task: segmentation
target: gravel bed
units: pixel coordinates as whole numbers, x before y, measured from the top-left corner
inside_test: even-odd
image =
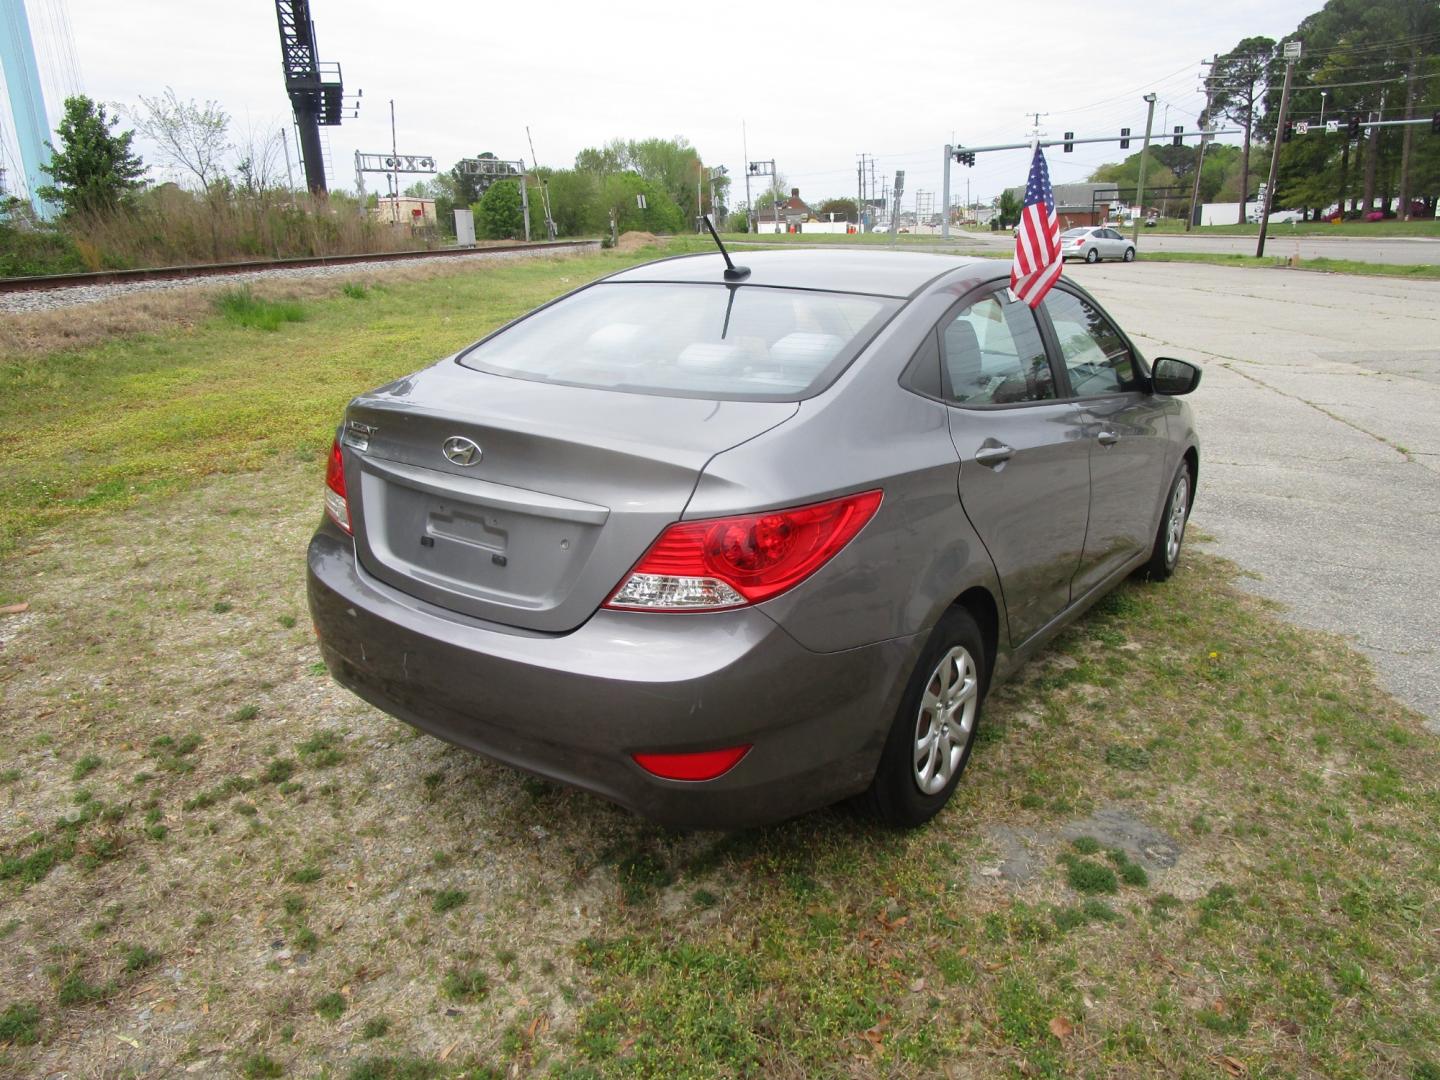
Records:
[[[74,286],[0,294],[0,313],[32,313],[104,301],[140,292],[188,288],[238,285],[253,281],[306,277],[348,277],[398,266],[411,267],[433,264],[486,263],[518,258],[545,257],[588,250],[596,246],[593,241],[578,241],[574,244],[537,249],[494,251],[478,250],[472,254],[462,256],[448,255],[399,260],[367,260],[320,266],[281,268],[192,277],[138,281],[100,285]]]

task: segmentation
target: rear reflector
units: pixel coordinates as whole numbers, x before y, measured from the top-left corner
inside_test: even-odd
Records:
[[[338,438],[332,445],[326,473],[325,509],[329,517],[348,534],[352,532],[346,494],[343,458]]]
[[[607,608],[659,611],[719,610],[763,602],[799,584],[841,551],[874,515],[884,495],[876,489],[823,503],[752,515],[675,523],[662,533],[607,602]]]
[[[687,753],[639,753],[632,755],[637,764],[652,774],[665,779],[691,781],[703,781],[715,779],[732,769],[751,749],[751,744],[722,749]]]

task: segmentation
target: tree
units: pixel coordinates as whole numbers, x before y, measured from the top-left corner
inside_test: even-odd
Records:
[[[998,210],[999,221],[1002,228],[1008,227],[1019,222],[1022,210],[1021,200],[1010,190],[1006,189],[1000,195]]]
[[[828,220],[830,215],[834,214],[838,219],[847,222],[858,222],[858,206],[855,199],[846,197],[827,199],[820,203],[816,211],[817,216],[823,220]]]
[[[225,176],[224,160],[232,149],[228,140],[229,116],[216,101],[206,101],[202,107],[193,100],[181,101],[172,87],[167,87],[164,94],[153,98],[139,97],[143,109],[131,111],[137,130],[157,146],[164,157],[193,176],[203,191]]]
[[[1240,177],[1239,224],[1245,224],[1250,172],[1250,157],[1253,127],[1259,115],[1256,110],[1263,107],[1266,92],[1274,70],[1277,43],[1269,37],[1256,36],[1243,39],[1229,52],[1218,57],[1212,73],[1212,106],[1221,116],[1243,128]]]
[[[282,177],[281,170],[284,152],[284,134],[273,122],[258,128],[253,124],[248,125],[236,150],[238,158],[236,166],[240,186],[250,193],[255,194],[281,186],[282,178],[288,186],[289,177]]]
[[[54,182],[38,190],[40,197],[60,204],[67,215],[79,212],[110,212],[122,205],[141,184],[146,168],[141,160],[131,149],[133,131],[117,133],[111,129],[118,121],[107,116],[105,107],[82,95],[67,98],[57,132],[61,145],[57,149],[52,142],[52,160],[44,169]]]
[[[524,220],[519,180],[502,180],[493,183],[477,203],[473,207],[477,237],[487,239],[511,239],[524,236]]]

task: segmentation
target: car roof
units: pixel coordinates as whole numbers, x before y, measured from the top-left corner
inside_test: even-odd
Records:
[[[843,249],[751,250],[731,250],[733,261],[752,270],[742,284],[787,288],[802,288],[907,298],[940,277],[971,266],[989,273],[996,269],[996,260],[934,253]],[[661,259],[622,271],[605,280],[616,282],[652,282],[723,283],[724,259],[716,252]]]

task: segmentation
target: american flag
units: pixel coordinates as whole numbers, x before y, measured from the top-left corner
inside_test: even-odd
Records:
[[[1059,227],[1047,165],[1041,150],[1037,144],[1034,152],[1018,229],[1010,283],[1010,294],[1036,309],[1060,275],[1063,263]]]

